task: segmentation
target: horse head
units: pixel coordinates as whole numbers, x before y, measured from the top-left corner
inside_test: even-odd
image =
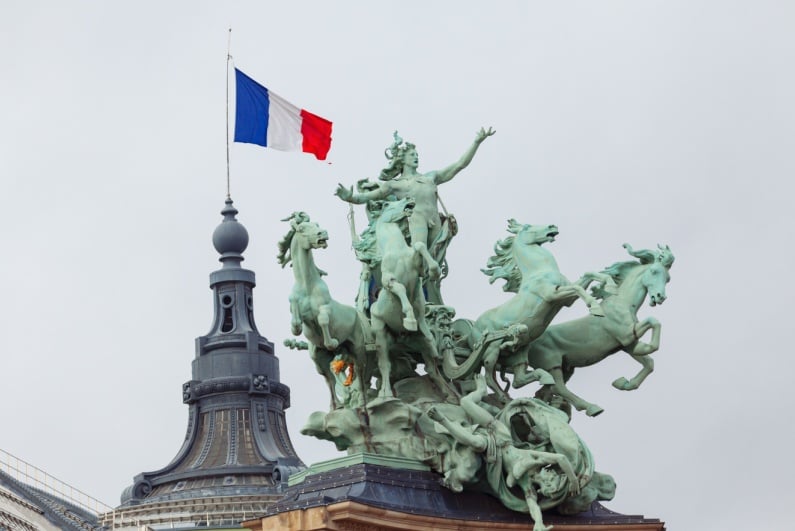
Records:
[[[646,268],[641,277],[641,281],[649,296],[651,306],[655,306],[664,302],[666,298],[665,288],[670,279],[669,270],[673,263],[675,258],[669,246],[663,246],[658,244],[657,249],[635,251],[630,245],[626,244],[624,246],[631,255],[639,259],[641,265],[645,266]]]
[[[670,279],[670,275],[668,271],[662,264],[656,262],[646,266],[646,268],[641,277],[641,282],[646,289],[648,294],[651,306],[655,306],[664,302],[666,298],[666,285]]]
[[[318,223],[310,221],[309,215],[304,212],[295,212],[288,217],[282,220],[290,222],[290,230],[278,243],[279,252],[277,259],[280,265],[284,267],[292,261],[292,253],[291,249],[294,245],[301,249],[306,250],[321,248],[327,248],[327,242],[329,237],[327,231],[321,228]]]
[[[378,218],[378,223],[397,223],[404,219],[406,219],[412,215],[415,204],[415,201],[411,198],[404,198],[399,200],[384,202]]]
[[[526,245],[540,245],[549,242],[553,242],[559,231],[556,225],[534,225],[518,223],[515,219],[510,219],[508,231],[515,234],[516,242]]]
[[[310,249],[327,248],[327,244],[329,237],[327,231],[320,226],[317,222],[306,221],[297,225],[296,230],[296,237],[300,238],[300,245],[305,249]]]

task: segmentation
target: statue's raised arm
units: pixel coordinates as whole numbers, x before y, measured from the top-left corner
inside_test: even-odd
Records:
[[[463,169],[467,167],[472,160],[480,145],[485,139],[495,134],[497,132],[490,127],[488,129],[482,128],[477,132],[475,140],[458,161],[443,169],[435,172],[435,180],[436,184],[441,184],[450,180]]]

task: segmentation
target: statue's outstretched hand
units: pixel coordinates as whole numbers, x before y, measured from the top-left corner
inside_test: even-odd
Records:
[[[338,184],[335,194],[343,200],[346,201],[350,201],[353,196],[353,192],[352,188],[347,188],[341,184]]]
[[[482,128],[477,132],[476,137],[476,142],[480,143],[488,137],[493,135],[497,132],[491,127],[489,127],[487,131],[485,128]]]

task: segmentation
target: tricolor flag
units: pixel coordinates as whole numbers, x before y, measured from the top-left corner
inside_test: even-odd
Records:
[[[293,105],[258,83],[236,68],[236,103],[235,142],[250,143],[285,151],[301,151],[314,154],[318,160],[325,160],[331,144],[332,122]]]

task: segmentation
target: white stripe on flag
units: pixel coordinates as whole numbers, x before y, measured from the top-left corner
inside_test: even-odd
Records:
[[[302,151],[303,138],[301,134],[301,127],[302,121],[299,108],[291,104],[268,89],[269,103],[269,117],[267,133],[267,145],[272,148],[285,151]]]

